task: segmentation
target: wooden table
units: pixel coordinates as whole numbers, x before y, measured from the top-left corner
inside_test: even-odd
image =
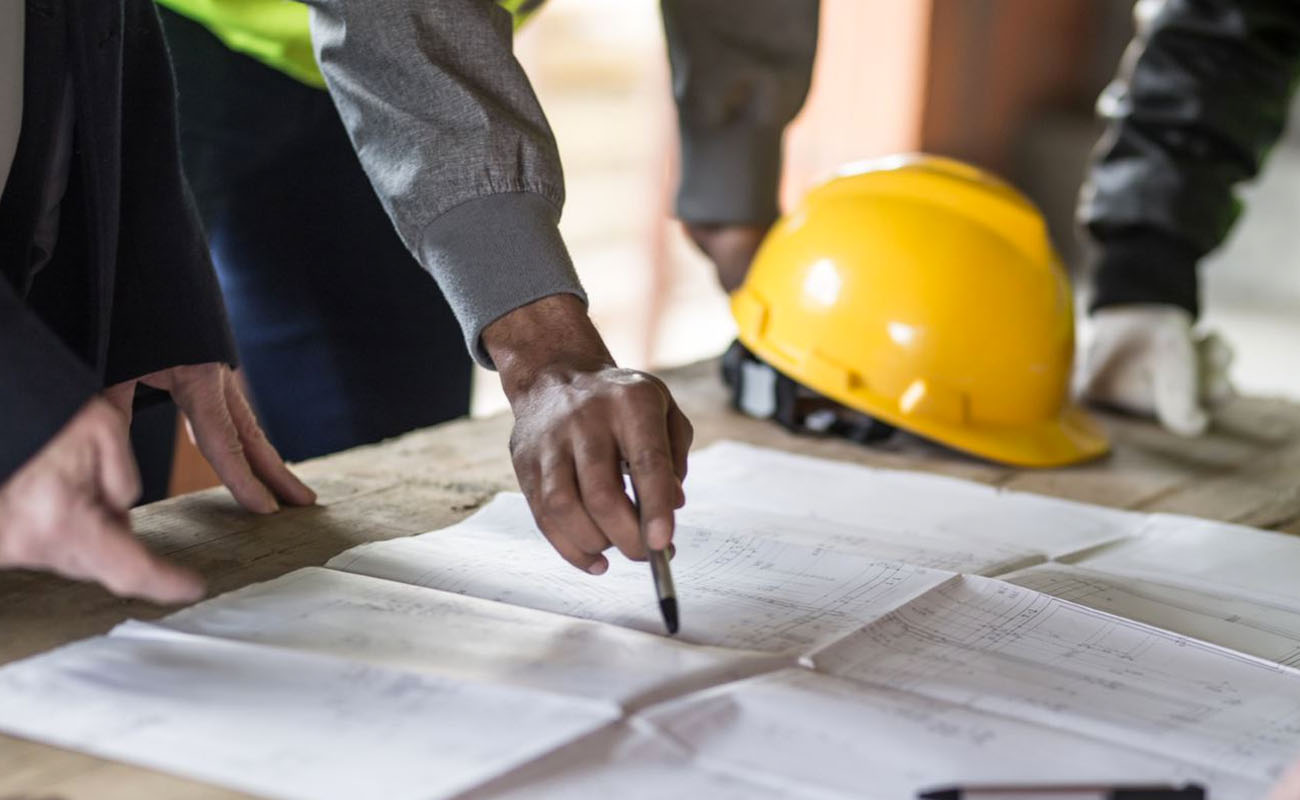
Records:
[[[1145,421],[1105,416],[1115,449],[1107,460],[1068,469],[1027,471],[990,465],[902,435],[880,448],[790,435],[774,425],[747,419],[729,410],[714,361],[672,371],[665,376],[684,410],[695,423],[697,447],[724,438],[883,467],[931,471],[1010,488],[1126,508],[1183,513],[1300,533],[1300,405],[1278,400],[1238,398],[1225,408],[1212,433],[1200,439],[1184,441]],[[152,504],[133,513],[136,528],[155,550],[206,575],[213,593],[222,593],[325,560],[356,544],[420,533],[458,521],[500,491],[516,489],[506,447],[511,420],[501,417],[457,421],[389,441],[301,464],[296,469],[320,494],[320,505],[261,518],[241,511],[224,490],[211,490]],[[130,800],[243,797],[239,793],[0,735],[0,800],[55,798]],[[106,631],[126,618],[156,618],[167,610],[113,598],[100,589],[40,575],[0,572],[0,664]]]

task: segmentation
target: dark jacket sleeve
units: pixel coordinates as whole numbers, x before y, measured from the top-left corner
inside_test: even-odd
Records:
[[[78,122],[98,133],[82,142],[113,141],[114,145],[81,157],[94,165],[97,188],[114,202],[100,202],[94,223],[114,235],[99,238],[114,241],[111,290],[93,301],[77,295],[80,275],[66,266],[89,267],[92,250],[85,248],[78,215],[64,213],[58,249],[33,288],[25,278],[30,225],[0,225],[0,257],[14,269],[0,269],[0,465],[1,482],[39,450],[94,394],[107,385],[176,365],[212,361],[234,362],[234,352],[220,295],[201,231],[180,172],[173,83],[155,9],[149,0],[127,0],[123,4],[120,77],[115,56],[104,45],[115,40],[93,25],[95,62],[77,66],[120,91],[106,90],[99,103],[78,101]],[[42,154],[36,147],[0,200],[0,216],[32,215],[32,194],[14,186],[39,187]],[[75,337],[47,317],[54,310],[61,321],[79,320]],[[43,130],[42,116],[25,119],[24,133]],[[85,206],[85,202],[64,199],[69,206]],[[110,135],[118,123],[121,137]]]
[[[38,259],[33,233],[40,223],[51,155],[59,137],[50,136],[51,127],[63,121],[62,92],[56,90],[57,81],[48,80],[53,66],[64,61],[62,28],[37,14],[26,26],[23,128],[9,178],[0,197],[0,483],[45,445],[100,387],[98,373],[29,305],[30,265]]]
[[[121,146],[120,211],[116,272],[104,383],[109,385],[169,367],[210,362],[235,363],[235,352],[221,295],[201,225],[181,169],[174,80],[156,9],[150,0],[127,0],[122,70],[123,116]]]
[[[769,223],[777,218],[783,130],[801,108],[810,85],[819,21],[819,0],[662,0],[662,10],[672,72],[673,91],[678,109],[681,150],[681,175],[676,204],[677,216],[691,223]]]
[[[1097,109],[1109,125],[1097,148],[1080,199],[1079,220],[1094,242],[1092,308],[1138,302],[1171,303],[1199,313],[1197,261],[1224,241],[1241,208],[1234,187],[1257,175],[1267,154],[1281,134],[1300,70],[1300,5],[1282,0],[1169,0],[1154,5],[1138,4],[1155,12],[1138,20],[1138,34],[1125,56],[1119,76],[1101,96]]]
[[[6,280],[0,278],[0,426],[0,484],[52,438],[89,398],[100,389],[99,378],[55,334],[29,311]]]

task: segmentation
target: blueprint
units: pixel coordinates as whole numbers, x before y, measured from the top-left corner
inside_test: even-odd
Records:
[[[0,669],[0,731],[275,798],[518,798],[522,797],[899,798],[945,782],[1203,782],[1217,800],[1260,798],[1300,751],[1300,605],[1286,567],[1300,562],[1300,540],[1234,526],[1104,509],[925,475],[863,468],[723,442],[695,456],[672,564],[684,621],[680,637],[664,637],[646,565],[614,557],[604,576],[582,574],[562,561],[536,530],[522,496],[503,493],[465,521],[441,531],[355,547],[328,562],[224,595],[151,623],[129,622],[110,632]]]

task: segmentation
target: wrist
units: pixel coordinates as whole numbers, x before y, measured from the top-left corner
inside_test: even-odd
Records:
[[[552,379],[563,380],[574,373],[593,372],[616,365],[587,314],[585,305],[580,298],[568,293],[548,296],[513,310],[483,329],[481,341],[500,374],[504,391],[512,403],[539,383]]]
[[[1200,254],[1196,249],[1179,239],[1156,230],[1139,229],[1126,231],[1093,232],[1098,244],[1093,254],[1092,289],[1089,311],[1115,306],[1142,304],[1163,304],[1181,307],[1195,317],[1199,312],[1199,285],[1197,267]]]

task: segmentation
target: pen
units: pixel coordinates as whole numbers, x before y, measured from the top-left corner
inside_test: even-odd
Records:
[[[679,619],[677,598],[669,561],[670,545],[669,549],[661,550],[646,549],[657,599],[664,622],[669,635],[675,635],[679,629]],[[639,515],[639,502],[634,483],[632,489],[632,496]],[[624,462],[622,466],[625,474],[629,474],[628,464]],[[642,530],[643,541],[644,543],[644,530]]]
[[[1205,788],[1197,784],[1189,784],[1179,787],[1168,785],[1120,785],[1050,784],[997,785],[991,784],[942,787],[918,793],[918,800],[999,800],[1003,798],[1010,800],[1035,798],[1049,796],[1057,800],[1072,798],[1079,800],[1205,800]]]

